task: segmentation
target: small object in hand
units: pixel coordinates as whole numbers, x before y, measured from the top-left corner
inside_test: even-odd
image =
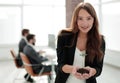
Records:
[[[81,68],[76,71],[82,74],[87,73],[88,73],[90,72],[86,69],[82,68]]]

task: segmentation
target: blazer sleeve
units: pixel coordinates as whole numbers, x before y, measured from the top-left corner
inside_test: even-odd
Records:
[[[36,62],[40,64],[42,61],[40,55],[35,51],[31,51],[31,58],[35,60],[36,61],[38,61]]]
[[[65,47],[64,49],[66,38],[63,36],[58,36],[57,45],[56,52],[57,50],[57,58],[58,66],[58,70],[60,70],[63,74],[64,72],[62,70],[63,65],[65,65],[65,60],[66,62],[65,57]]]

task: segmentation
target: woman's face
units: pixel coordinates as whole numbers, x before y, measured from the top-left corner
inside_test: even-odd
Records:
[[[84,33],[88,33],[92,27],[93,25],[94,19],[86,10],[82,9],[79,11],[79,12],[77,20],[78,28],[80,31],[80,32]]]

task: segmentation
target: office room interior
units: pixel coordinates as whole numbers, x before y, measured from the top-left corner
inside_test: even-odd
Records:
[[[10,50],[13,49],[17,55],[18,51],[18,44],[21,38],[21,30],[25,28],[30,30],[30,33],[32,33],[36,35],[36,49],[39,50],[41,49],[47,51],[47,54],[52,56],[53,55],[55,59],[56,60],[57,60],[56,49],[56,43],[58,34],[60,30],[69,27],[73,10],[76,5],[80,2],[87,2],[91,3],[94,7],[97,13],[98,18],[100,26],[99,25],[100,33],[104,35],[106,43],[106,48],[104,61],[103,70],[100,76],[98,78],[97,76],[98,83],[119,83],[120,79],[119,80],[120,74],[120,39],[119,34],[120,36],[120,30],[119,26],[120,22],[120,10],[119,12],[120,4],[120,0],[0,0],[0,82],[3,83],[25,83],[25,81],[23,77],[26,71],[24,68],[20,69],[16,68],[13,57],[11,55]],[[32,77],[35,78],[36,83],[47,83],[47,80],[45,76],[40,76],[36,77]],[[54,83],[54,79],[53,78],[53,83]]]

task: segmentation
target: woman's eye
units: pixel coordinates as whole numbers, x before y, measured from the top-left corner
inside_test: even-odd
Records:
[[[82,20],[80,21],[84,20],[88,21],[92,20],[92,17],[88,17],[84,18],[82,17],[78,17],[78,20]]]
[[[82,20],[82,18],[78,18],[78,20]]]
[[[91,18],[87,18],[87,20],[91,20]]]
[[[88,17],[87,20],[92,20],[93,18],[92,17]]]

